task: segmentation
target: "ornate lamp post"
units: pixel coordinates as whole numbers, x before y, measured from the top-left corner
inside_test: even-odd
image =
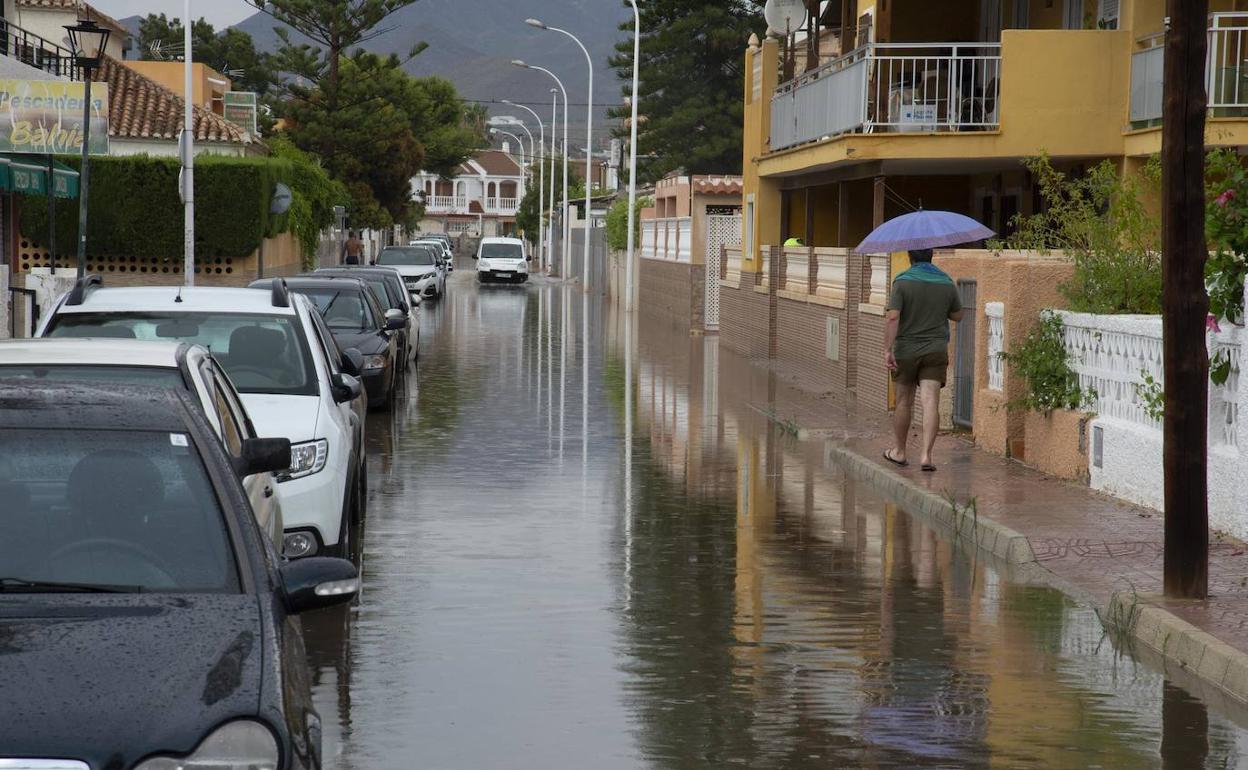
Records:
[[[78,273],[79,279],[85,275],[88,215],[90,135],[92,112],[92,79],[95,71],[101,65],[111,32],[89,19],[79,19],[75,25],[65,25],[76,63],[81,70],[84,83],[84,114],[82,156],[80,175],[80,189],[79,240],[77,245]]]

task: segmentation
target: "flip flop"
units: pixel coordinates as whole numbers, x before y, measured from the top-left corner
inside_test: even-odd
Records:
[[[886,450],[883,454],[883,458],[887,461],[899,467],[907,467],[909,462],[895,459],[892,455],[891,450]]]
[[[930,464],[923,464],[920,469],[924,472],[934,472],[938,469],[935,465],[928,463]]]

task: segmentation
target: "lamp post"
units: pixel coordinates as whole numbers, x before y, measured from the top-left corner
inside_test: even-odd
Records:
[[[591,177],[593,168],[592,156],[593,142],[593,83],[594,75],[593,60],[587,49],[578,37],[566,30],[549,26],[537,19],[526,19],[526,24],[539,29],[560,33],[572,39],[581,49],[587,61],[588,77],[586,166],[585,175],[585,226],[582,271],[583,290],[588,292],[588,265],[590,252],[592,181]]]
[[[563,196],[562,200],[563,212],[563,235],[561,252],[565,278],[567,269],[570,225],[567,218],[568,195],[568,159],[567,155],[568,137],[568,99],[566,90],[560,78],[550,70],[536,65],[530,65],[521,60],[512,60],[514,66],[542,72],[554,79],[563,98]],[[552,192],[552,210],[554,196]],[[553,221],[552,223],[552,240],[553,238]]]
[[[515,134],[496,127],[490,127],[490,133],[501,136],[505,136],[516,141],[519,150],[520,162],[524,165],[526,156],[530,154],[526,148],[522,138]]]
[[[92,79],[94,72],[101,64],[110,34],[109,30],[98,25],[92,19],[79,19],[76,24],[65,26],[77,66],[82,70],[84,85],[84,114],[82,156],[80,173],[79,236],[77,247],[78,277],[85,277],[88,215],[90,136],[92,112]],[[49,178],[49,195],[54,195],[54,183]]]
[[[194,184],[193,63],[193,23],[191,13],[191,0],[184,0],[184,120],[182,149],[184,217],[184,281],[186,286],[193,286],[195,281],[195,230],[194,217],[195,207]]]
[[[504,99],[502,103],[528,111],[533,116],[539,125],[540,141],[538,145],[539,149],[537,156],[539,167],[538,252],[538,265],[541,270],[545,263],[545,251],[544,228],[542,224],[542,219],[545,206],[545,138],[544,123],[536,111],[526,106]]]
[[[553,211],[555,199],[555,188],[556,138],[558,98],[558,90],[551,87],[552,101],[552,126],[550,164],[550,193],[549,197],[550,207],[549,221],[547,230],[548,246],[547,250],[548,260],[553,259],[553,240],[554,232]],[[546,272],[549,274],[549,265]]]
[[[636,176],[638,129],[639,91],[639,69],[641,30],[639,9],[636,0],[629,0],[634,16],[635,27],[634,34],[632,88],[630,99],[631,107],[627,228],[626,265],[626,312],[630,313],[635,310],[634,288],[635,226],[637,187]]]

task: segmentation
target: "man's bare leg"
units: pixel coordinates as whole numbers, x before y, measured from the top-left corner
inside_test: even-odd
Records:
[[[923,407],[923,435],[922,452],[920,460],[922,465],[928,465],[932,463],[932,451],[938,434],[940,423],[940,395],[941,387],[939,382],[934,380],[922,380],[920,384],[920,395]]]
[[[913,408],[916,386],[909,384],[895,383],[895,391],[896,403],[893,423],[894,431],[894,447],[891,453],[891,457],[898,462],[906,462],[908,439],[912,422]]]

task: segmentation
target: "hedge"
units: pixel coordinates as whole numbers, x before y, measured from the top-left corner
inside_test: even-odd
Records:
[[[180,164],[176,158],[136,156],[92,158],[90,172],[88,253],[94,257],[173,258],[183,253],[184,210],[178,191]],[[204,156],[196,159],[195,178],[196,202],[196,254],[198,259],[237,258],[255,253],[262,240],[290,229],[292,215],[270,216],[269,207],[276,182],[288,183],[298,193],[298,181],[307,183],[310,172],[289,158],[243,158]],[[71,255],[78,236],[78,202],[65,200],[57,203],[57,250]],[[24,236],[41,242],[47,230],[46,198],[32,197],[21,207],[20,224]],[[304,228],[327,226],[328,221],[314,222],[306,208],[296,214]],[[61,156],[60,161],[78,171],[81,159]]]

